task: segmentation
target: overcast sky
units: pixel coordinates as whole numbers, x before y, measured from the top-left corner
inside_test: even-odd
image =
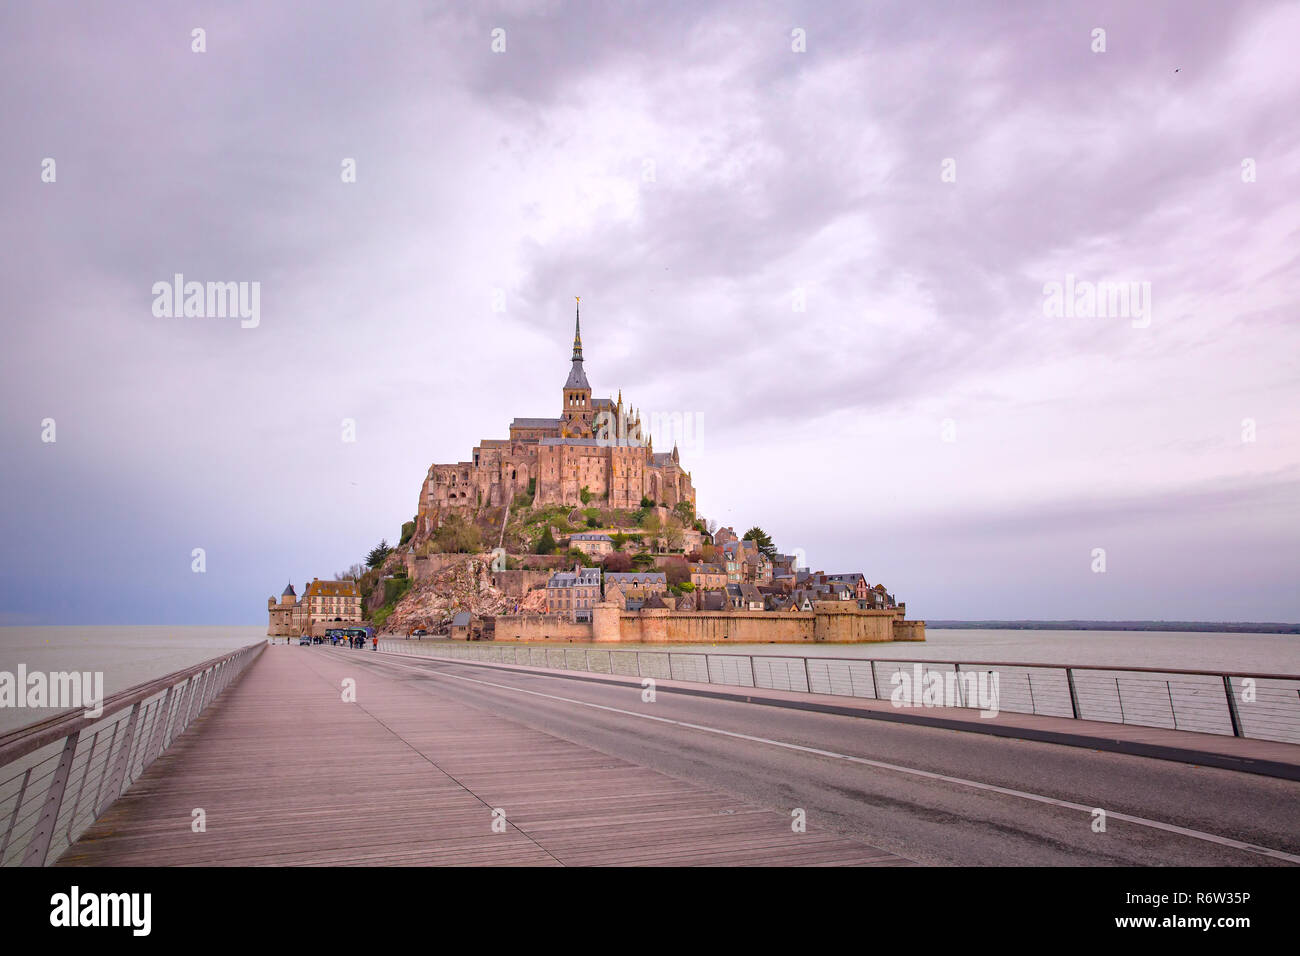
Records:
[[[466,460],[478,439],[505,437],[512,416],[558,416],[572,333],[573,295],[582,295],[586,370],[597,395],[616,393],[649,412],[684,412],[697,427],[680,444],[703,514],[741,531],[756,523],[824,571],[862,570],[926,618],[1300,620],[1300,55],[1300,5],[1293,3],[679,3],[9,3],[0,10],[0,306],[5,317],[0,623],[262,623],[267,596],[347,567],[412,516],[429,463]],[[189,281],[260,282],[259,319],[155,316],[153,287],[179,273]],[[1052,314],[1044,287],[1069,281],[1135,283],[1151,295],[1146,316]]]

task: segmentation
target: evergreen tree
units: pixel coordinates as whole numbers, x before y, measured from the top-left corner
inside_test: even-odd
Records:
[[[378,567],[392,551],[391,547],[387,545],[386,539],[382,539],[379,545],[370,551],[367,556],[366,563],[368,567],[373,568]]]
[[[754,542],[757,549],[769,558],[771,558],[778,552],[769,535],[760,527],[753,526],[743,536],[743,540],[750,540]]]

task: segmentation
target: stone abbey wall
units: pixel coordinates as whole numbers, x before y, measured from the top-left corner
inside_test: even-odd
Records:
[[[544,588],[554,572],[550,570],[538,570],[513,569],[492,572],[492,584],[509,597],[523,598],[534,588]]]
[[[495,622],[495,638],[496,642],[592,641],[592,624],[588,622],[573,622],[557,616],[517,615],[499,615]]]
[[[858,643],[900,640],[924,640],[924,621],[903,621],[896,610],[859,610],[817,605],[813,612],[770,612],[735,610],[719,612],[682,612],[658,609],[626,612],[609,603],[595,606],[591,623],[531,615],[503,615],[496,618],[496,641],[592,641],[600,643],[729,644],[760,643]]]

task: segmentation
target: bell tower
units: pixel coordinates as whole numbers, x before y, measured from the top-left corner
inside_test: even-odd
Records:
[[[592,436],[594,412],[591,400],[591,389],[584,372],[582,348],[580,333],[580,297],[575,297],[575,331],[571,361],[571,369],[563,389],[561,437],[587,438]]]

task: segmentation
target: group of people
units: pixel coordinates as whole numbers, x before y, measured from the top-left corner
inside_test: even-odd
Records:
[[[367,643],[367,638],[363,635],[346,636],[334,635],[329,635],[327,639],[332,646],[349,646],[355,649],[364,649]],[[305,635],[300,638],[285,637],[285,643],[290,644],[296,641],[301,642],[307,639]],[[376,636],[369,639],[373,650],[378,651],[378,638]]]

